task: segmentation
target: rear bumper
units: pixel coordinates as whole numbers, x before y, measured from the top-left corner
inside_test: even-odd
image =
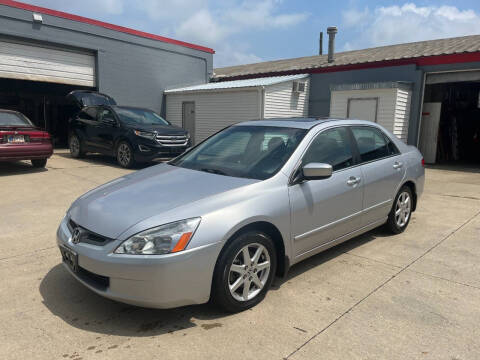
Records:
[[[23,144],[0,144],[0,161],[28,160],[33,159],[38,159],[49,158],[53,153],[53,147],[51,143],[27,143]]]

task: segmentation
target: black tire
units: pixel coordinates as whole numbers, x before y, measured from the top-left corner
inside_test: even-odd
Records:
[[[75,134],[74,133],[70,135],[69,142],[69,147],[70,153],[73,158],[80,158],[84,156],[85,154],[82,144],[79,137]]]
[[[120,141],[117,146],[116,149],[116,155],[117,163],[124,168],[132,168],[135,163],[133,150],[131,146],[128,142],[124,141]]]
[[[47,163],[47,159],[46,158],[44,159],[32,159],[31,162],[33,166],[33,167],[38,168],[45,168],[45,167]]]
[[[271,238],[264,233],[257,231],[248,231],[237,236],[225,246],[218,258],[213,277],[212,288],[212,298],[213,302],[228,312],[238,312],[246,310],[258,304],[263,300],[271,285],[276,271],[277,262],[275,246]],[[239,261],[239,257],[243,259],[243,249],[247,247],[251,254],[250,262],[258,249],[261,249],[261,253],[256,265],[252,262],[248,272],[242,264],[236,266],[244,269],[243,275],[232,270],[231,267]],[[237,287],[236,299],[230,290],[230,284],[234,286],[237,280],[243,283]],[[247,300],[238,300],[239,297],[244,298],[244,282],[248,282]],[[256,276],[258,281],[263,284],[263,288],[259,288],[252,278]],[[265,266],[269,260],[270,266],[268,272],[264,269],[260,270],[260,267]],[[248,296],[253,296],[249,300]],[[267,257],[264,251],[268,253]]]
[[[410,221],[413,207],[413,195],[411,190],[409,186],[404,185],[399,191],[396,196],[392,205],[392,208],[389,214],[388,219],[386,225],[387,230],[394,234],[398,234],[403,232],[407,227]],[[408,196],[408,208],[404,205],[399,204],[405,202],[399,199],[403,196]],[[404,214],[408,214],[405,221],[399,221],[401,219],[397,213],[397,210]]]

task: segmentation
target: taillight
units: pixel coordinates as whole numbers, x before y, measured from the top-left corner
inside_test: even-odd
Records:
[[[47,132],[34,132],[36,133],[31,133],[29,137],[31,142],[44,142],[46,143],[51,141],[50,138],[50,134]]]
[[[425,167],[425,162],[424,158],[422,158],[421,163],[422,167]]]

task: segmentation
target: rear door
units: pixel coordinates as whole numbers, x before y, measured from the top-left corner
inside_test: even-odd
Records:
[[[405,175],[405,166],[402,160],[401,154],[391,140],[378,128],[371,126],[355,126],[351,128],[360,159],[364,182],[364,193],[362,223],[363,227],[386,218],[391,208],[393,200],[400,185]]]
[[[327,179],[306,181],[289,187],[291,210],[292,231],[294,239],[295,257],[303,257],[330,242],[359,228],[361,212],[363,203],[363,184],[360,166],[355,166],[353,143],[349,132],[344,126],[321,131],[312,142],[302,158],[302,166],[312,162],[332,164],[333,169],[333,175]]]
[[[81,111],[79,112],[75,118],[74,129],[77,134],[82,137],[85,145],[89,148],[95,147],[95,144],[93,140],[94,133],[93,130],[97,123],[97,107],[86,107]]]
[[[114,139],[119,128],[118,126],[118,122],[114,113],[110,108],[104,107],[99,107],[97,118],[98,120],[96,126],[92,130],[93,136],[93,140],[98,148],[106,152],[112,152],[114,145]]]

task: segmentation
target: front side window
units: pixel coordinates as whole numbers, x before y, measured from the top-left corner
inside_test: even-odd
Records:
[[[334,171],[343,169],[353,165],[353,153],[351,147],[350,139],[347,130],[343,126],[325,131],[319,134],[313,141],[306,152],[302,160],[302,166],[313,162],[330,164]]]
[[[305,129],[288,128],[268,126],[232,126],[214,135],[190,151],[170,162],[171,165],[229,176],[249,178],[261,180],[269,178],[278,172],[290,157],[307,132]]]
[[[99,121],[110,122],[115,122],[115,118],[113,113],[111,110],[107,109],[100,109],[98,117]]]
[[[362,163],[372,161],[386,157],[391,155],[389,146],[385,137],[381,131],[375,128],[371,127],[352,127],[352,132],[356,142],[360,155],[361,161]]]

